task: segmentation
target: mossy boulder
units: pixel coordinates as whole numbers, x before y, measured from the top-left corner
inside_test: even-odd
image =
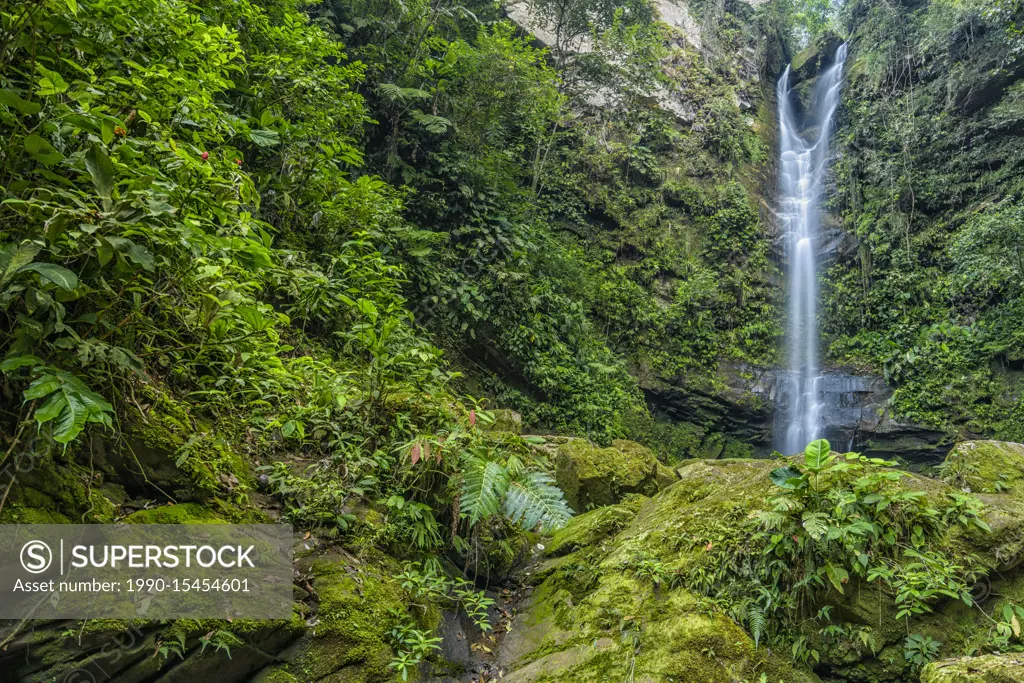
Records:
[[[301,683],[301,680],[282,668],[273,667],[263,670],[252,679],[252,683]]]
[[[522,433],[523,423],[521,414],[515,411],[507,409],[497,409],[492,411],[494,421],[490,424],[485,426],[486,431],[499,432],[506,432],[518,435]]]
[[[102,476],[70,459],[60,459],[53,453],[39,453],[26,456],[17,462],[17,480],[7,493],[7,499],[0,515],[0,523],[42,524],[91,523],[108,523],[115,520],[118,505],[124,500],[124,490],[115,484],[104,481]],[[8,480],[4,478],[0,488],[7,489]]]
[[[603,538],[612,535],[633,520],[637,513],[638,505],[617,505],[599,508],[575,517],[562,529],[557,531],[546,547],[547,553],[553,556],[560,556],[594,544]]]
[[[284,650],[301,635],[306,626],[300,618],[287,621],[233,620],[179,620],[168,622],[141,620],[102,620],[37,622],[34,626],[18,635],[0,655],[0,680],[15,680],[27,683],[47,683],[51,681],[116,681],[127,683],[156,680],[172,683],[218,680],[227,683],[262,679],[255,673],[276,663],[273,654]],[[201,638],[210,637],[219,642],[230,646],[230,656],[223,650],[203,646]],[[181,643],[180,654],[163,655],[158,653],[161,644],[173,643]],[[271,682],[285,683],[287,679],[269,678]]]
[[[986,440],[958,442],[946,457],[943,467],[944,477],[952,483],[975,493],[994,493],[1005,492],[1024,499],[1024,444]]]
[[[603,448],[582,439],[568,439],[557,446],[554,457],[555,477],[570,506],[578,513],[596,507],[616,504],[626,494],[637,493],[649,496],[657,492],[662,485],[674,481],[674,475],[663,466],[649,449],[632,441],[615,440],[610,447]]]
[[[814,79],[826,68],[832,63],[837,49],[844,41],[833,33],[827,33],[793,57],[790,66],[791,70],[790,81],[793,86],[800,83]]]
[[[923,670],[921,676],[921,683],[1024,683],[1024,654],[987,655],[934,662],[927,665]]]
[[[800,683],[819,681],[814,674],[798,669],[756,644],[739,626],[691,592],[681,588],[656,589],[615,558],[618,542],[636,522],[637,513],[656,502],[633,496],[623,504],[594,510],[575,517],[548,545],[546,553],[551,557],[531,575],[539,583],[519,608],[520,613],[499,652],[499,662],[510,671],[503,680],[513,683],[594,683],[619,680],[654,681],[698,681],[709,683],[757,680],[763,671],[773,681]]]
[[[1024,474],[1024,445],[1017,443],[979,440],[958,443],[948,454],[942,468],[943,477],[951,486],[974,494],[988,506],[989,510],[986,520],[992,529],[991,534],[972,533],[972,540],[989,563],[1000,572],[1009,572],[1024,563]]]
[[[598,508],[577,516],[546,544],[548,558],[532,571],[537,593],[523,606],[525,633],[513,637],[508,649],[513,682],[613,680],[624,676],[619,667],[633,658],[621,639],[639,624],[635,680],[756,680],[762,671],[769,671],[769,680],[816,680],[813,675],[765,655],[733,621],[722,616],[699,594],[715,582],[729,549],[744,548],[759,554],[755,516],[769,507],[780,490],[768,477],[778,460],[693,460],[678,469],[679,480],[649,498],[630,497],[629,503]],[[1024,604],[1024,575],[1018,570],[998,573],[1024,532],[1024,515],[1014,482],[1024,463],[1024,447],[1008,444],[984,447],[959,445],[950,458],[986,457],[991,464],[991,472],[980,466],[970,469],[979,480],[1002,481],[997,491],[977,494],[985,504],[983,514],[993,533],[954,524],[928,543],[954,558],[977,557],[979,570],[992,572],[990,598],[980,588],[984,611],[955,600],[932,603],[932,612],[907,621],[895,619],[897,608],[891,594],[853,579],[843,594],[826,587],[818,599],[832,606],[832,623],[841,624],[849,635],[823,635],[822,625],[810,619],[797,628],[819,655],[821,668],[846,681],[908,681],[917,674],[902,652],[909,629],[942,643],[940,655],[951,656],[985,649],[992,625],[986,614],[999,613],[1007,603]],[[895,490],[922,492],[929,506],[948,510],[961,486],[906,472],[892,484]],[[754,676],[744,667],[763,655]],[[710,663],[700,653],[713,652]],[[819,604],[806,608],[814,615]]]
[[[180,500],[204,500],[217,496],[239,496],[255,487],[255,478],[250,465],[228,437],[234,429],[233,425],[214,424],[191,414],[187,404],[176,399],[170,392],[154,386],[145,389],[146,412],[136,414],[126,421],[124,432],[124,448],[110,449],[103,459],[105,465],[141,490],[156,488],[171,492]]]
[[[532,535],[518,526],[499,518],[481,524],[474,544],[462,551],[452,548],[448,554],[448,558],[458,570],[481,587],[498,585],[504,582],[515,570],[523,565],[528,557]]]
[[[421,628],[432,630],[439,623],[439,612],[430,608],[407,611],[408,601],[399,581],[394,576],[400,572],[399,565],[382,556],[361,560],[343,551],[330,551],[299,558],[298,567],[301,574],[312,576],[311,585],[316,597],[315,613],[308,623],[314,624],[302,639],[278,658],[289,663],[287,671],[301,681],[318,681],[323,680],[368,683],[392,680],[393,672],[389,667],[392,656],[390,633],[402,620],[404,614]]]

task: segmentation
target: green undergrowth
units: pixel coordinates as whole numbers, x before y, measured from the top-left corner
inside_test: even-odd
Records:
[[[1021,370],[1022,340],[1017,323],[1022,312],[1019,246],[1022,236],[1020,122],[1024,115],[1019,66],[1021,4],[935,1],[910,7],[871,2],[847,3],[842,15],[850,30],[850,55],[837,136],[836,189],[829,208],[852,241],[840,250],[824,279],[824,332],[833,360],[881,372],[896,388],[891,403],[895,416],[941,430],[1015,440],[1024,438]]]
[[[652,627],[665,611],[678,620],[691,611],[725,614],[746,629],[752,647],[785,654],[798,664],[823,668],[856,680],[905,680],[934,658],[995,650],[1013,652],[1024,646],[1012,623],[1020,622],[1022,582],[1016,568],[1021,556],[1024,514],[1009,487],[977,497],[964,493],[955,479],[949,484],[890,469],[887,463],[851,454],[831,454],[824,442],[817,442],[803,456],[785,461],[696,461],[680,469],[681,480],[638,506],[617,505],[593,510],[574,519],[547,547],[548,560],[538,568],[534,578],[556,606],[552,621],[564,630],[598,626],[609,636],[625,622],[644,623],[640,643],[657,643],[662,635]],[[983,469],[984,452],[993,451],[1014,471],[1022,462],[1013,444],[961,445],[951,458]],[[576,607],[562,609],[555,593],[562,589]],[[549,648],[561,651],[564,640],[542,638]],[[589,613],[597,604],[606,604],[606,612]],[[994,490],[975,479],[976,490]],[[612,605],[626,605],[615,619]]]
[[[433,575],[461,572],[446,561],[490,554],[511,567],[514,541],[534,529],[556,529],[572,515],[541,458],[516,434],[485,429],[495,420],[479,401],[453,388],[456,374],[419,324],[404,293],[406,249],[418,230],[406,220],[405,192],[366,172],[362,147],[370,115],[365,97],[356,92],[368,67],[346,55],[337,34],[309,17],[305,4],[284,0],[267,3],[92,0],[16,4],[0,9],[0,129],[9,153],[0,154],[0,464],[27,472],[2,497],[0,520],[7,522],[249,523],[270,521],[263,508],[274,495],[283,518],[332,542],[428,564]],[[326,578],[313,603],[324,637],[353,638],[344,657],[321,671],[324,676],[355,662],[372,679],[409,671],[395,654],[434,652],[423,633],[436,626],[387,615],[387,608],[403,609],[404,590],[382,571],[366,569],[364,585],[318,566]],[[248,636],[235,627],[181,624],[159,637],[165,661],[180,658],[238,650]],[[480,36],[479,54],[501,60],[540,55],[501,26]],[[614,401],[588,414],[578,428],[613,422]],[[352,622],[352,610],[371,611]],[[620,384],[621,396],[637,392]]]

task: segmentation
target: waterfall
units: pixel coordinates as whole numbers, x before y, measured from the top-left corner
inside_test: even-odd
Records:
[[[776,426],[776,447],[787,455],[801,451],[808,442],[822,436],[822,379],[818,362],[817,287],[817,259],[820,242],[820,199],[829,156],[829,138],[834,114],[838,106],[842,73],[847,48],[844,43],[837,50],[833,65],[818,77],[813,94],[813,118],[809,123],[810,135],[801,135],[791,95],[789,66],[779,80],[777,90],[780,145],[780,215],[783,231],[785,253],[789,264],[788,279],[789,298],[786,342],[789,359],[789,371],[780,377],[778,399],[784,411]]]

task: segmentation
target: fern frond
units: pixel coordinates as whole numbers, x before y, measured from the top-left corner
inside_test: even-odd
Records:
[[[790,512],[796,510],[802,509],[803,505],[799,501],[787,496],[780,496],[773,499],[772,500],[774,510],[778,512]]]
[[[540,525],[543,532],[548,532],[564,526],[574,513],[568,506],[560,489],[554,485],[554,480],[548,475],[542,472],[524,472],[510,483],[504,507],[505,513],[511,521],[521,524],[526,530],[531,530]]]
[[[507,470],[498,463],[471,456],[463,461],[464,472],[460,502],[461,515],[469,517],[470,525],[499,512],[501,501],[509,487],[509,476]]]
[[[770,511],[762,511],[757,513],[756,518],[762,528],[769,531],[777,530],[781,528],[788,522],[788,518],[780,512]]]
[[[510,475],[513,480],[526,470],[526,463],[517,455],[513,453],[509,455],[506,461],[506,466]]]
[[[385,83],[377,86],[376,91],[378,95],[392,102],[405,102],[412,99],[418,99],[423,100],[430,99],[431,95],[427,92],[416,88],[404,88],[392,83]]]
[[[766,618],[763,609],[755,603],[750,603],[747,609],[747,619],[755,644],[755,649],[758,647],[760,638],[764,633],[766,628]]]
[[[440,134],[444,133],[455,125],[449,119],[442,117],[423,113],[417,109],[412,112],[412,117],[415,122],[423,127],[431,133]]]

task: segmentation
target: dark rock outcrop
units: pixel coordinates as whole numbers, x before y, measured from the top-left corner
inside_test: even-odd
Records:
[[[788,379],[785,371],[760,369],[749,366],[722,364],[714,383],[693,384],[682,378],[670,379],[646,378],[642,384],[648,403],[655,413],[669,420],[708,426],[709,431],[722,433],[729,438],[752,445],[754,456],[768,456],[775,445],[776,425],[784,422],[788,407],[785,402],[786,392],[779,390]],[[823,436],[844,450],[857,451],[876,457],[895,458],[914,467],[938,464],[953,445],[951,435],[939,430],[901,421],[894,417],[888,405],[892,390],[881,376],[856,374],[846,369],[833,369],[825,372],[818,387],[826,410],[822,420],[827,426]],[[704,457],[717,457],[723,453],[707,452]]]

